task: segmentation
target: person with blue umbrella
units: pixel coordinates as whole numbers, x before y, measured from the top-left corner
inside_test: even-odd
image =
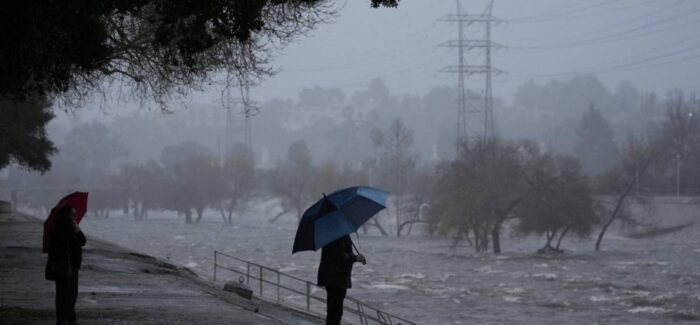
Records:
[[[296,234],[292,254],[300,251],[311,250],[315,251],[322,247],[322,253],[317,282],[318,286],[325,288],[327,295],[327,308],[326,325],[333,325],[340,324],[343,312],[343,302],[348,289],[352,287],[351,276],[353,264],[359,262],[366,264],[366,258],[358,252],[349,235],[359,229],[363,224],[377,213],[386,207],[386,200],[389,193],[380,189],[364,186],[352,187],[337,191],[321,199],[304,212]]]

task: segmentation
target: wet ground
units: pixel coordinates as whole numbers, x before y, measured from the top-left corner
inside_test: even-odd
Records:
[[[206,324],[319,324],[321,320],[258,301],[245,300],[204,281],[188,271],[152,257],[137,254],[94,238],[102,238],[89,233],[88,245],[84,248],[83,265],[80,271],[80,288],[76,310],[80,322],[84,324],[103,325],[120,324],[124,325],[137,324],[155,325]],[[0,325],[55,324],[54,303],[54,283],[44,280],[44,270],[46,255],[41,253],[41,240],[42,224],[38,220],[18,215],[0,215]]]
[[[368,259],[368,265],[355,265],[353,280],[354,288],[348,293],[380,308],[423,324],[700,324],[700,208],[692,203],[667,200],[658,205],[651,218],[663,226],[696,221],[698,223],[679,232],[650,239],[626,239],[621,230],[613,231],[605,239],[602,252],[593,252],[593,241],[581,241],[571,238],[561,244],[568,252],[554,257],[532,254],[543,242],[537,238],[520,239],[508,237],[503,242],[504,253],[497,256],[490,254],[474,254],[465,246],[450,251],[450,242],[421,236],[390,238],[373,235],[354,238]],[[113,217],[109,219],[85,219],[83,227],[87,233],[118,243],[134,250],[154,255],[187,267],[206,277],[212,277],[213,251],[217,250],[273,267],[314,282],[320,253],[306,252],[290,255],[296,223],[293,218],[283,218],[275,223],[268,223],[270,207],[262,207],[244,217],[235,219],[233,225],[224,225],[214,211],[210,212],[201,223],[186,225],[183,219],[164,212],[148,220],[137,222],[125,217]],[[227,275],[220,270],[219,277]]]

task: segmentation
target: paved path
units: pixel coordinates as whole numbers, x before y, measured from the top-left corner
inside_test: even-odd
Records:
[[[88,236],[88,243],[84,250],[83,263],[80,273],[80,289],[76,310],[80,323],[85,325],[120,324],[126,325],[137,324],[201,324],[321,324],[321,321],[305,314],[256,300],[251,301],[223,291],[185,269],[179,268],[151,257],[130,252],[124,249]],[[46,255],[41,253],[42,222],[27,215],[11,214],[0,214],[0,325],[43,324],[54,324],[54,283],[43,278]]]

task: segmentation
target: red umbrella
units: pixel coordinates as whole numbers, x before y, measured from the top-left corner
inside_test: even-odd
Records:
[[[52,208],[48,217],[44,223],[43,231],[43,252],[48,254],[48,245],[54,230],[54,224],[58,213],[63,206],[69,205],[76,210],[76,222],[80,223],[87,210],[88,192],[74,192],[62,198],[56,206]]]

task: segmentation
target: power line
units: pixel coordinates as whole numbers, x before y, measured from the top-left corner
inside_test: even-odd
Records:
[[[680,54],[684,54],[684,53],[700,49],[700,44],[695,44],[695,45],[683,48],[683,49],[673,51],[663,54],[654,56],[633,62],[626,63],[610,66],[605,70],[611,70],[613,71],[617,69],[623,69],[632,67],[637,66],[644,65],[651,62],[658,61],[659,59],[663,59]]]
[[[618,63],[614,64],[603,65],[582,70],[590,72],[588,73],[605,74],[626,71],[631,71],[669,64],[688,61],[700,58],[699,54],[688,57],[679,58],[658,62],[657,61],[694,51],[700,49],[700,43],[697,43],[690,46],[656,55],[651,56],[636,60],[627,62],[617,60]],[[524,79],[531,78],[570,76],[580,74],[580,72],[556,72],[558,73],[536,74],[530,74]]]
[[[700,9],[695,10],[648,23],[643,25],[637,26],[624,30],[593,37],[576,37],[572,39],[583,38],[583,39],[576,41],[569,40],[531,46],[509,47],[509,49],[546,49],[569,48],[612,42],[631,39],[667,31],[687,26],[699,22],[700,20],[693,20],[679,25],[675,25],[668,28],[657,29],[643,33],[634,33],[644,30],[656,27],[671,22],[676,22],[687,17],[692,16],[700,11]],[[631,34],[631,36],[624,36]]]
[[[507,22],[514,22],[518,23],[523,22],[541,22],[547,20],[558,20],[567,18],[567,16],[574,14],[578,14],[585,11],[602,7],[621,1],[622,0],[604,0],[601,2],[590,5],[590,1],[586,1],[587,5],[578,7],[560,12],[556,12],[548,14],[546,13],[537,15],[533,15],[517,17],[507,19]]]
[[[319,71],[342,70],[351,67],[360,66],[364,65],[368,62],[378,62],[392,60],[397,53],[402,57],[408,55],[413,55],[427,52],[427,51],[435,48],[431,47],[416,48],[416,39],[427,39],[437,34],[445,33],[447,28],[432,29],[421,27],[415,32],[407,31],[403,32],[414,37],[408,39],[394,40],[384,43],[378,47],[363,50],[361,55],[352,56],[352,59],[346,61],[341,65],[335,63],[324,66],[293,68],[284,70],[284,72],[312,72]]]

